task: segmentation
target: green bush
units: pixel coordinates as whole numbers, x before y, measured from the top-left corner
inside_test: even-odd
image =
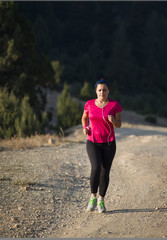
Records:
[[[10,138],[14,136],[23,137],[32,135],[36,133],[41,133],[44,129],[45,126],[47,122],[47,117],[45,112],[42,116],[42,120],[40,122],[37,118],[37,117],[29,103],[29,98],[30,97],[26,96],[21,100],[20,100],[15,96],[13,92],[9,93],[6,89],[0,89],[0,138]]]
[[[15,124],[15,120],[17,116],[19,108],[19,101],[12,92],[9,94],[6,89],[2,89],[4,90],[0,90],[0,138],[10,138],[10,137],[15,135],[16,133],[14,126]]]
[[[91,98],[92,96],[92,94],[90,86],[88,82],[84,82],[84,84],[80,92],[80,98],[84,100],[87,100]]]
[[[61,86],[61,78],[63,71],[63,65],[62,67],[59,61],[52,61],[51,64],[54,71],[54,78],[55,84],[57,88]]]
[[[58,127],[62,127],[64,129],[74,126],[81,123],[82,107],[80,103],[72,99],[70,94],[68,85],[65,84],[62,92],[58,99],[57,108],[57,123]]]

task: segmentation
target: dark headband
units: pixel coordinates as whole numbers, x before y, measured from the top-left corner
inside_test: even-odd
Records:
[[[109,89],[109,85],[107,81],[103,79],[100,79],[100,80],[96,82],[95,87],[96,88],[98,84],[103,84],[103,83],[107,85]]]

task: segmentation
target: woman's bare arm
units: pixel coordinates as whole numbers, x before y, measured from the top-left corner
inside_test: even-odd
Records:
[[[108,115],[108,120],[115,126],[113,127],[120,128],[122,123],[121,118],[121,112],[117,113],[114,115],[116,116]]]
[[[83,132],[86,136],[88,133],[88,129],[89,131],[88,126],[88,116],[85,112],[84,110],[82,117],[82,124],[83,128]]]

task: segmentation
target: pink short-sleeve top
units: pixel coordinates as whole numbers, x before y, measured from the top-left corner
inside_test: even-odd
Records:
[[[88,115],[89,121],[89,131],[87,136],[87,140],[89,140],[95,143],[99,143],[112,142],[115,138],[115,134],[113,125],[108,119],[108,115],[113,115],[113,116],[117,113],[122,111],[123,110],[120,104],[115,100],[109,99],[109,101],[106,106],[102,107],[104,108],[98,108],[100,107],[96,106],[95,101],[97,99],[93,99],[87,101],[84,108],[85,113]]]

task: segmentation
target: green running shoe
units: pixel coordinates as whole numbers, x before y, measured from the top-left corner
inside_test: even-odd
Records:
[[[88,211],[92,211],[96,208],[97,204],[97,198],[95,197],[91,197],[91,198],[88,205],[87,210]]]
[[[97,203],[98,212],[101,213],[106,212],[106,209],[104,204],[104,200],[100,199],[98,199],[98,205]]]

